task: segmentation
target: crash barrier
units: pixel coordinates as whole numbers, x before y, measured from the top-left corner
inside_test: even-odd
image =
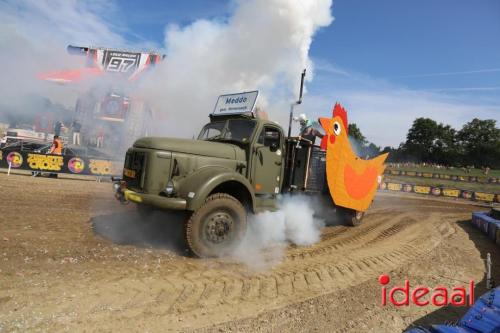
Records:
[[[430,178],[448,180],[462,182],[470,182],[485,183],[496,184],[500,185],[500,178],[496,177],[478,176],[455,175],[427,172],[408,171],[402,170],[386,169],[384,174],[388,175],[401,176],[417,177],[426,178]]]
[[[65,173],[70,174],[82,175],[105,176],[118,175],[122,173],[123,163],[118,161],[88,157],[82,157],[70,155],[56,155],[17,151],[0,150],[0,168],[9,168],[12,170],[25,170],[35,172]]]
[[[500,194],[496,193],[490,193],[477,191],[465,190],[444,187],[420,185],[417,185],[405,183],[382,181],[379,188],[383,190],[395,191],[411,193],[415,193],[434,196],[438,196],[455,198],[459,198],[476,201],[493,202],[500,202]]]
[[[455,324],[446,324],[432,325],[430,328],[418,327],[405,331],[405,333],[476,333],[480,332],[485,333],[489,333],[500,332],[500,287],[498,287],[489,291],[480,297],[461,319]]]
[[[495,209],[492,209],[490,213],[484,212],[476,212],[472,213],[472,224],[482,231],[484,233],[493,241],[498,245],[500,245],[500,219],[495,218]]]

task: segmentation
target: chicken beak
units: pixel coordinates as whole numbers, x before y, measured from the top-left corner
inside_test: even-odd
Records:
[[[332,119],[326,118],[319,118],[319,121],[326,134],[331,134],[331,125]]]

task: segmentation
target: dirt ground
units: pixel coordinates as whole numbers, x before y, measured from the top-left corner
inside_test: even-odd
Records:
[[[200,260],[187,256],[182,246],[180,217],[158,213],[145,222],[135,214],[133,205],[122,206],[113,199],[110,183],[78,180],[35,178],[27,176],[0,174],[0,332],[130,331],[153,332],[179,331],[216,332],[398,332],[414,326],[457,320],[467,308],[453,307],[381,306],[381,290],[377,279],[382,272],[391,276],[390,286],[401,285],[407,277],[412,285],[449,286],[466,285],[470,279],[476,280],[476,298],[485,291],[484,260],[488,252],[492,254],[494,278],[500,282],[500,254],[497,247],[470,224],[471,211],[486,210],[461,201],[433,200],[406,194],[380,193],[361,227],[334,226],[324,228],[321,242],[309,247],[288,246],[282,262],[267,270],[255,271],[236,261],[227,259]]]

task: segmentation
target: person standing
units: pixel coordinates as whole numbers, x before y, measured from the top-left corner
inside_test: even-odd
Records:
[[[58,135],[54,135],[52,146],[50,147],[49,154],[62,155],[62,151],[63,147],[62,141],[59,137]]]
[[[99,127],[97,134],[97,140],[96,144],[97,148],[102,148],[103,146],[104,139],[105,133],[104,134],[104,129],[101,125],[101,127]]]
[[[81,124],[75,119],[72,124],[73,134],[73,144],[76,145],[80,145],[80,138]]]
[[[316,137],[323,138],[324,135],[314,127],[315,123],[307,119],[306,115],[304,114],[300,114],[299,117],[294,118],[295,121],[299,121],[300,125],[300,137],[301,137],[307,140],[311,141],[312,144],[315,144]]]
[[[54,135],[59,137],[61,133],[62,127],[64,126],[62,122],[58,120],[55,124],[54,127]]]

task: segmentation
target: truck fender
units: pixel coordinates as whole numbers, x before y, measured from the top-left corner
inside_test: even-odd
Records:
[[[193,211],[202,206],[208,196],[219,186],[226,184],[230,184],[238,187],[243,190],[246,190],[249,201],[249,208],[253,211],[255,211],[255,197],[253,189],[248,180],[242,175],[232,170],[221,167],[212,166],[208,167],[204,167],[189,175],[182,183],[179,189],[179,196],[187,198],[187,209]],[[236,199],[241,200],[241,198],[237,198]]]

